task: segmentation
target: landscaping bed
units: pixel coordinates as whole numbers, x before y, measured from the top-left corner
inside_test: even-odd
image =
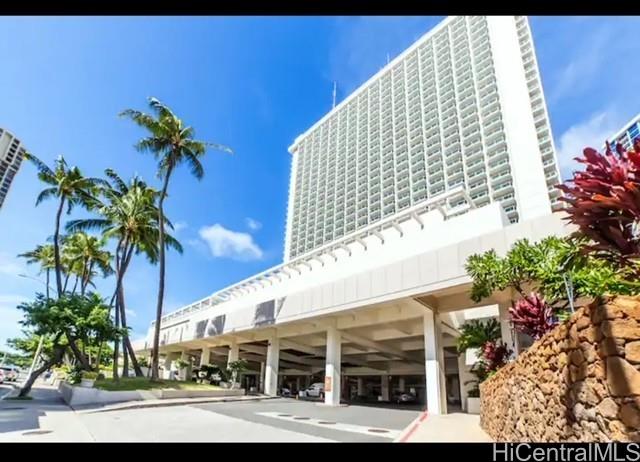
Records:
[[[110,379],[97,380],[92,388],[72,385],[66,382],[60,384],[59,389],[66,403],[72,406],[98,404],[155,399],[182,398],[210,397],[241,396],[245,394],[244,389],[230,389],[212,385],[178,381],[166,381],[152,382],[147,378],[122,378],[117,382]]]

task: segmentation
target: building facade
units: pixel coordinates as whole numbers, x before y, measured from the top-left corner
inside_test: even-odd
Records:
[[[178,358],[198,366],[213,364],[223,367],[240,358],[249,361],[242,386],[276,396],[283,387],[297,391],[312,383],[323,384],[324,404],[336,405],[355,396],[389,401],[393,393],[408,390],[426,404],[430,414],[446,413],[450,406],[465,406],[471,376],[468,361],[455,348],[461,325],[469,319],[499,318],[502,339],[517,352],[520,341],[509,325],[508,310],[513,295],[505,290],[477,303],[470,296],[472,282],[465,269],[468,256],[494,249],[501,256],[519,239],[538,240],[571,232],[560,215],[552,213],[558,194],[553,187],[559,175],[544,97],[527,18],[526,17],[449,17],[433,29],[315,124],[290,147],[292,159],[284,262],[161,317],[159,354],[166,379],[175,371]],[[154,323],[135,349],[149,355],[154,336]]]
[[[1,209],[8,193],[13,180],[19,169],[25,153],[25,150],[20,141],[14,135],[7,131],[0,128],[0,207]]]
[[[624,148],[628,150],[632,149],[633,143],[636,138],[640,137],[640,113],[633,118],[618,132],[608,140],[613,147],[619,143],[622,144]]]
[[[289,149],[293,157],[285,249],[285,260],[302,255],[457,187],[465,189],[476,207],[500,201],[511,223],[550,213],[552,206],[556,206],[559,193],[554,187],[560,179],[549,120],[531,34],[526,17],[449,17],[417,41],[300,136]],[[461,205],[465,200],[458,197],[451,206]]]

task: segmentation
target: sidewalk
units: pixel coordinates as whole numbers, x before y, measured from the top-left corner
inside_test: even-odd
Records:
[[[94,440],[81,422],[76,413],[63,402],[61,397],[56,388],[38,383],[31,391],[32,400],[18,400],[4,399],[0,401],[0,442],[85,442]],[[15,390],[8,395],[12,396],[16,394]]]
[[[133,401],[100,405],[89,405],[77,406],[73,408],[78,414],[83,414],[103,412],[123,410],[147,408],[162,407],[195,404],[242,401],[258,401],[278,398],[264,395],[245,395],[247,396],[223,397],[199,398],[150,399],[137,401]]]
[[[478,415],[467,414],[458,412],[444,415],[429,415],[425,411],[405,429],[402,433],[395,441],[402,443],[407,442],[411,443],[416,442],[492,442],[491,438],[484,432],[480,426],[480,420]]]

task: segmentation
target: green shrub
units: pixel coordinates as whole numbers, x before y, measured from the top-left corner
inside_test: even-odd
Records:
[[[90,371],[82,371],[81,374],[82,379],[92,380],[96,380],[99,376],[100,375],[96,372]]]

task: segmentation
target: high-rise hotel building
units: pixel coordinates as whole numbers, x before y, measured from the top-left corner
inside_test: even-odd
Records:
[[[632,149],[634,140],[640,136],[640,114],[638,114],[628,122],[624,126],[623,128],[610,138],[609,142],[614,146],[618,144],[618,143],[622,144],[624,148],[628,150]]]
[[[556,206],[559,192],[553,188],[560,180],[548,115],[528,20],[523,16],[482,17],[482,16],[447,18],[397,57],[295,140],[290,148],[292,163],[284,260],[295,258],[457,187],[463,187],[475,206],[497,201],[501,203],[508,219],[515,222],[547,214]]]
[[[15,176],[18,171],[24,156],[25,150],[18,139],[9,132],[0,128],[0,208],[1,208],[7,195],[12,182]]]

